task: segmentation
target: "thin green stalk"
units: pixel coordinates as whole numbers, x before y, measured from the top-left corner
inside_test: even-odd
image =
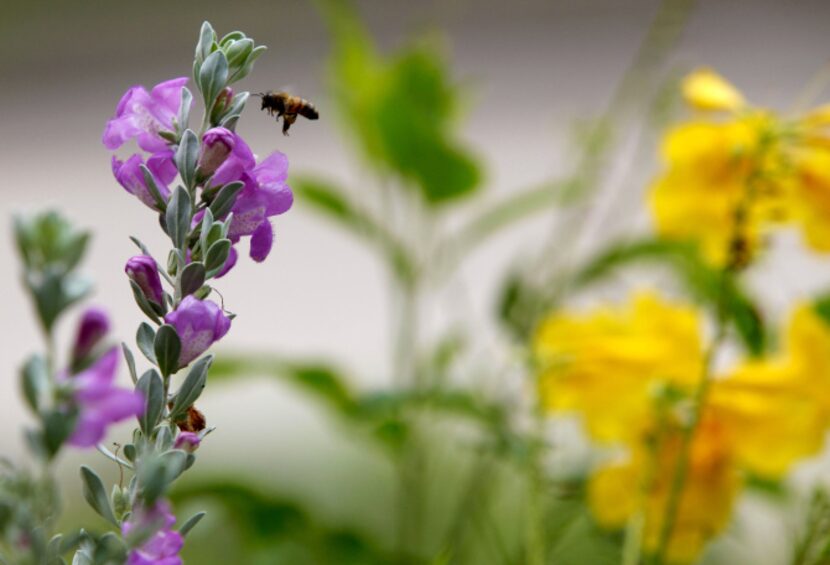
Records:
[[[714,359],[726,335],[726,324],[723,315],[719,315],[717,323],[717,334],[705,354],[701,378],[693,399],[694,405],[694,410],[691,421],[683,428],[678,462],[675,468],[665,510],[663,514],[664,518],[660,532],[656,554],[656,562],[660,564],[664,563],[667,549],[673,532],[686,479],[691,459],[691,446],[705,409],[712,380],[712,367]]]
[[[712,364],[727,334],[727,305],[725,288],[732,273],[746,267],[747,257],[746,225],[758,191],[763,172],[756,163],[763,163],[773,138],[762,131],[754,159],[755,167],[749,174],[746,181],[746,192],[734,211],[732,232],[728,241],[727,262],[723,269],[717,305],[716,324],[716,334],[705,354],[700,381],[693,397],[694,411],[691,420],[683,429],[679,457],[672,480],[655,556],[657,564],[663,564],[674,528],[691,457],[691,446],[705,409],[712,380]]]
[[[545,565],[547,549],[545,544],[544,525],[545,520],[543,499],[545,494],[543,477],[542,460],[539,442],[534,441],[534,446],[528,460],[526,472],[527,476],[528,515],[526,524],[525,541],[527,549],[527,565]],[[534,411],[534,429],[533,434],[534,440],[543,436],[544,420],[541,407],[537,406]]]

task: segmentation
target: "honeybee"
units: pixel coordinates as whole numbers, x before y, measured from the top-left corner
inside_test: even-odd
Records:
[[[288,131],[290,127],[296,120],[298,114],[310,120],[317,120],[319,116],[318,112],[312,103],[300,97],[292,95],[283,91],[278,92],[266,91],[268,92],[256,94],[262,98],[261,110],[266,110],[271,117],[276,113],[276,119],[283,118],[283,124],[282,131],[284,135],[288,135]]]

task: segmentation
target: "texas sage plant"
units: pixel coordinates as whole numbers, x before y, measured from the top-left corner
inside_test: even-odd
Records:
[[[252,260],[264,261],[274,241],[270,218],[290,209],[293,195],[286,184],[287,158],[278,151],[259,161],[235,129],[250,93],[233,91],[232,85],[245,78],[266,48],[237,31],[220,38],[206,21],[199,36],[191,75],[204,107],[200,123],[190,125],[194,102],[187,76],[164,81],[149,90],[137,85],[126,91],[104,130],[103,145],[113,152],[134,141],[140,150],[123,159],[112,155],[114,178],[147,209],[148,228],[162,228],[172,244],[168,252],[154,256],[138,237],[131,238],[141,252],[126,261],[125,271],[136,303],[145,318],[136,331],[136,344],[143,360],[126,344],[112,345],[108,337],[110,322],[104,309],[91,307],[81,315],[68,358],[59,359],[54,327],[64,311],[87,295],[91,286],[76,273],[90,235],[76,230],[56,212],[16,221],[15,234],[23,264],[25,286],[32,298],[45,340],[45,352],[31,356],[21,371],[23,393],[37,424],[25,433],[34,464],[32,470],[8,463],[0,479],[0,561],[11,564],[60,564],[72,552],[74,565],[119,563],[176,565],[187,533],[205,513],[181,520],[165,496],[170,488],[196,461],[196,451],[212,429],[195,405],[206,384],[214,356],[206,352],[230,330],[233,318],[210,284],[229,273],[238,260],[237,244],[247,238]],[[80,467],[84,499],[112,528],[102,533],[79,530],[65,536],[54,532],[60,504],[53,468],[56,457],[64,448],[94,448],[119,467],[119,482],[108,487],[91,466]],[[138,422],[128,441],[112,450],[103,445],[110,425],[134,417]],[[114,383],[118,366],[126,364],[133,387]]]

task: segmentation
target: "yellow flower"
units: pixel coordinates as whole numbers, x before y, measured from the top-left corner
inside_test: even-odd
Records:
[[[779,125],[775,118],[769,114],[753,113],[723,122],[691,122],[676,127],[667,134],[661,149],[667,168],[653,183],[650,193],[650,205],[659,235],[670,239],[694,241],[699,244],[704,258],[712,265],[725,266],[731,262],[739,264],[756,254],[767,226],[786,217],[785,185],[779,180],[778,172],[783,166],[777,136]]]
[[[708,541],[722,531],[729,521],[733,505],[741,487],[741,476],[734,460],[734,439],[714,413],[707,413],[698,428],[691,446],[689,465],[665,557],[671,563],[688,563],[695,559]],[[645,552],[654,553],[658,548],[681,444],[680,430],[676,426],[654,431],[657,441],[643,441],[634,447],[627,460],[605,466],[592,475],[589,485],[589,504],[599,524],[608,528],[621,528],[636,512],[642,512],[644,520],[643,545]]]
[[[830,425],[830,329],[811,307],[801,306],[794,313],[788,327],[785,352],[771,359],[744,363],[713,387],[711,404],[739,440],[734,448],[744,467],[761,476],[778,477],[786,473],[795,461],[819,452],[823,445],[827,429]]]
[[[700,68],[689,75],[683,80],[682,90],[685,101],[694,108],[705,111],[726,111],[733,112],[739,110],[745,103],[742,94],[722,77],[709,68]]]
[[[540,366],[539,389],[542,403],[548,410],[573,411],[581,416],[591,437],[598,442],[615,442],[627,448],[623,459],[600,466],[589,480],[588,502],[599,525],[620,529],[637,514],[644,520],[643,545],[646,553],[658,550],[682,445],[687,410],[703,370],[699,315],[689,307],[665,301],[652,293],[640,293],[625,307],[599,308],[583,314],[557,313],[541,323],[533,347]],[[820,451],[830,422],[830,327],[811,307],[798,307],[787,328],[785,351],[770,358],[743,362],[723,378],[714,377],[690,446],[688,468],[664,557],[671,562],[687,563],[695,559],[708,541],[720,533],[728,523],[746,472],[769,478],[781,478],[797,461]],[[660,397],[653,394],[660,385],[669,385],[676,394]]]
[[[804,237],[809,247],[822,252],[830,252],[830,152],[826,148],[814,145],[801,151],[794,157],[794,166],[796,179],[793,185],[793,193],[790,204],[794,220],[801,225]]]
[[[662,383],[685,389],[691,389],[702,375],[702,352],[699,318],[694,309],[666,301],[653,294],[641,292],[628,306],[600,308],[586,315],[555,314],[541,323],[534,342],[535,356],[540,367],[539,390],[542,403],[549,410],[577,410],[582,416],[589,434],[596,440],[604,442],[629,441],[637,437],[650,418],[654,390]]]

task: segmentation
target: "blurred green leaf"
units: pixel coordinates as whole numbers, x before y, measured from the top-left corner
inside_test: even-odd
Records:
[[[228,379],[262,376],[273,376],[298,387],[319,401],[335,415],[362,430],[367,431],[387,448],[398,449],[409,434],[409,417],[415,412],[428,410],[444,416],[460,418],[473,422],[488,430],[500,451],[505,454],[520,454],[525,450],[522,440],[510,430],[507,411],[503,406],[489,401],[472,392],[460,389],[431,388],[424,390],[395,390],[377,391],[360,394],[349,385],[349,378],[336,368],[317,362],[304,362],[288,361],[271,356],[250,354],[234,357],[226,354],[215,360],[211,370],[212,382]]]
[[[388,555],[373,542],[360,533],[344,528],[328,526],[297,502],[261,491],[236,479],[228,478],[198,484],[190,483],[184,484],[173,492],[171,498],[178,505],[190,502],[212,501],[219,504],[228,519],[222,521],[224,527],[235,528],[244,541],[244,549],[253,553],[267,549],[266,553],[271,556],[270,563],[284,563],[294,565],[309,565],[321,563],[335,563],[345,565],[383,565],[393,562]]]
[[[452,128],[454,111],[457,106],[457,88],[451,84],[443,55],[435,46],[434,42],[423,41],[411,44],[392,57],[384,58],[377,53],[371,39],[346,3],[330,1],[323,5],[334,39],[333,54],[330,66],[334,99],[338,101],[341,113],[363,147],[364,152],[374,164],[414,184],[425,201],[431,205],[440,205],[472,193],[481,185],[482,176],[479,165],[453,135]]]
[[[236,357],[224,355],[215,360],[211,368],[211,380],[215,382],[225,379],[240,378],[264,375],[278,377],[302,389],[328,404],[339,412],[345,414],[351,413],[355,405],[355,396],[342,373],[332,367],[316,363],[305,363],[289,362],[271,357],[251,355]]]
[[[734,327],[747,350],[754,356],[762,355],[768,344],[768,336],[759,309],[741,287],[735,276],[709,266],[702,261],[696,248],[689,244],[648,238],[613,244],[597,253],[567,279],[545,285],[533,284],[517,273],[508,278],[503,288],[499,309],[499,316],[508,328],[523,340],[533,331],[540,317],[555,307],[562,296],[563,289],[580,289],[605,280],[623,267],[646,264],[664,265],[669,268],[690,295],[715,311],[723,304],[729,324]]]
[[[409,252],[404,245],[377,220],[349,200],[344,190],[326,180],[304,176],[292,177],[291,184],[297,198],[339,225],[358,236],[365,238],[379,247],[393,271],[403,280],[411,280],[416,268]]]
[[[119,525],[114,515],[105,489],[102,481],[95,471],[88,466],[82,465],[80,469],[81,476],[83,483],[83,494],[85,499],[92,508],[101,516],[114,525]]]
[[[728,320],[733,325],[748,351],[755,356],[761,355],[766,349],[768,338],[759,309],[745,293],[734,276],[709,266],[702,261],[696,247],[688,244],[656,239],[645,239],[636,241],[615,244],[598,254],[579,271],[574,278],[574,284],[580,287],[601,280],[620,267],[634,264],[655,262],[669,266],[690,294],[716,310],[721,302],[725,308]]]

